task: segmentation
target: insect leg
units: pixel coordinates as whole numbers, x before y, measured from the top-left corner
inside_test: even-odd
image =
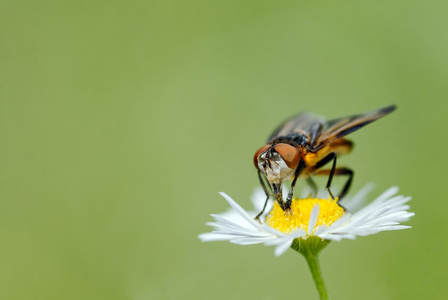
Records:
[[[341,168],[337,171],[339,171],[337,175],[348,175],[349,177],[341,193],[340,194],[339,199],[338,201],[342,199],[347,193],[349,189],[351,186],[354,174],[353,170],[346,168]]]
[[[311,177],[307,177],[306,179],[308,184],[310,187],[315,197],[316,195],[317,197],[318,192],[318,188],[316,184],[312,178]]]
[[[337,157],[335,153],[333,153],[334,158],[333,159],[333,163],[328,180],[326,188],[328,191],[332,199],[334,200],[335,198],[333,194],[330,189],[332,181],[335,171],[336,167]]]
[[[331,169],[329,173],[329,176],[328,181],[326,187],[332,199],[336,199],[330,189],[332,181],[336,167],[336,163],[337,161],[336,157],[336,153],[332,152],[329,154],[320,161],[315,165],[314,169],[318,169],[326,164],[332,160],[333,160],[333,164]]]
[[[291,184],[291,185],[287,198],[284,211],[289,210],[291,206],[293,195],[293,190],[297,180],[299,178],[300,174],[304,167],[304,162],[301,160],[298,165],[295,172],[295,176]]]
[[[347,193],[351,186],[353,180],[354,174],[353,170],[352,170],[348,168],[336,168],[334,174],[335,175],[348,175],[349,177],[347,181],[344,186],[344,187],[339,196],[339,200],[338,201],[342,199]],[[319,170],[319,171],[314,174],[316,175],[329,175],[331,170]]]
[[[258,170],[258,174],[259,180],[264,191],[266,195],[266,199],[262,210],[254,219],[260,221],[259,218],[264,212],[268,202],[270,196],[262,177],[261,173],[262,172]]]

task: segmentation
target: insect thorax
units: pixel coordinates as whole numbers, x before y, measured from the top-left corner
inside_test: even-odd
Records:
[[[289,144],[295,147],[304,147],[308,146],[309,140],[306,134],[297,132],[296,132],[283,136],[277,137],[276,139],[271,142],[274,143],[282,143]]]

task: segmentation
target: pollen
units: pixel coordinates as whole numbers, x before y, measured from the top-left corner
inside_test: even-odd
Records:
[[[320,208],[316,226],[324,226],[328,227],[346,213],[341,206],[337,204],[337,199],[330,199],[307,198],[305,199],[293,199],[290,212],[284,212],[278,203],[276,201],[273,208],[266,219],[266,223],[271,227],[283,233],[290,233],[300,228],[307,232],[311,213],[314,206],[318,203]]]

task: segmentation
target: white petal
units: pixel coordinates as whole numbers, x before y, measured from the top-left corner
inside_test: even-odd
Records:
[[[220,241],[229,240],[235,236],[222,234],[208,233],[203,233],[198,236],[203,242],[212,241]]]
[[[318,236],[319,236],[325,233],[328,229],[328,227],[324,226],[318,226],[315,230],[313,234],[313,235]]]
[[[316,203],[313,207],[311,212],[309,221],[308,230],[308,235],[311,235],[317,223],[318,217],[319,215],[320,207],[318,203]]]
[[[254,189],[254,191],[251,196],[251,201],[254,207],[255,211],[256,211],[260,212],[262,209],[264,205],[265,199],[266,201],[266,196],[263,189],[260,187],[258,187]],[[273,201],[269,201],[268,204],[271,202]],[[265,210],[268,211],[270,210]]]
[[[254,206],[258,208],[253,212],[247,212],[229,196],[224,193],[220,193],[231,206],[230,210],[224,213],[211,215],[216,221],[207,224],[215,230],[209,233],[200,234],[199,238],[203,241],[218,241],[227,240],[235,244],[246,245],[262,243],[267,246],[275,246],[274,255],[278,256],[287,251],[295,238],[304,238],[309,235],[314,235],[327,240],[339,241],[343,239],[354,239],[358,236],[364,236],[373,234],[383,231],[398,230],[411,228],[400,223],[406,221],[415,214],[407,211],[410,207],[406,203],[412,198],[397,195],[398,187],[391,187],[365,207],[352,214],[347,212],[329,227],[322,225],[316,227],[321,206],[315,204],[310,214],[308,230],[298,229],[290,233],[283,233],[264,224],[257,222],[253,218],[264,205],[265,197],[263,189],[256,189],[253,198]],[[345,207],[352,209],[361,203],[372,188],[372,185],[368,185],[351,198],[346,199]],[[268,203],[272,206],[272,200]]]
[[[357,211],[363,204],[366,200],[367,196],[373,189],[375,185],[372,183],[370,183],[366,185],[353,196],[345,199],[343,199],[341,204],[345,207],[350,211]]]
[[[232,243],[242,245],[248,245],[255,244],[264,243],[271,240],[276,237],[241,237],[237,238],[234,238],[229,241]]]
[[[240,206],[229,196],[223,192],[220,192],[220,195],[224,197],[232,208],[233,208],[250,224],[257,228],[259,227],[259,223],[249,216],[247,212]]]
[[[398,193],[399,189],[397,186],[393,186],[387,190],[377,198],[374,202],[382,202],[389,198]]]
[[[287,239],[282,243],[277,246],[274,251],[275,256],[277,256],[277,257],[285,253],[290,247],[293,241],[293,239]]]

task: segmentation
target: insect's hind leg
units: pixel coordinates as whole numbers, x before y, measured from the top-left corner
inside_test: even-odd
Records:
[[[340,192],[339,200],[341,200],[348,192],[351,186],[353,180],[354,174],[353,170],[352,170],[348,168],[339,168],[341,169],[336,169],[338,170],[338,174],[336,175],[348,175],[349,177],[341,193]]]
[[[332,168],[329,170],[325,171],[329,171],[329,176],[326,188],[330,195],[332,199],[336,199],[330,189],[332,181],[336,168],[336,161],[337,163],[336,153],[333,152],[329,153],[329,154],[316,164],[315,169],[318,169],[325,165],[332,160],[333,160]],[[323,171],[319,171],[313,174],[320,175],[324,175],[320,173]]]
[[[314,196],[317,196],[318,192],[318,188],[316,184],[312,178],[311,177],[307,177],[306,179],[308,184],[311,189]]]
[[[258,175],[260,183],[266,195],[266,199],[262,210],[255,218],[256,221],[257,219],[260,223],[260,217],[264,212],[266,208],[270,195],[267,189],[264,181],[261,174],[261,171],[258,171]]]
[[[336,168],[337,157],[335,153],[331,153],[333,154],[333,163],[329,176],[326,188],[328,191],[332,199],[334,200],[335,198],[333,194],[330,189],[332,181]]]
[[[338,202],[339,201],[348,193],[348,192],[351,186],[353,180],[354,174],[353,170],[352,170],[348,168],[335,168],[335,170],[320,170],[314,174],[317,175],[326,175],[330,174],[331,176],[331,171],[333,171],[333,175],[338,175],[336,176],[343,175],[348,175],[348,179],[343,188],[339,196]]]

